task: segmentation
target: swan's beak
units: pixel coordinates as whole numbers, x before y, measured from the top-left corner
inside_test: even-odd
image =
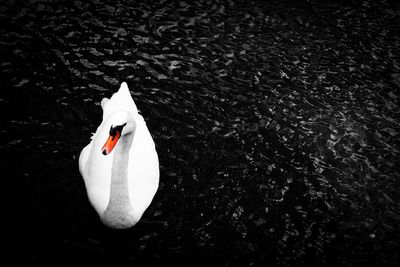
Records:
[[[113,149],[117,143],[120,137],[121,137],[121,134],[118,130],[117,132],[116,130],[115,135],[110,135],[101,150],[103,155],[108,155]]]

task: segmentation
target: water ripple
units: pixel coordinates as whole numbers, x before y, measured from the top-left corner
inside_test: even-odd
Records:
[[[18,7],[10,1],[0,8],[0,47],[3,94],[0,98],[2,150],[7,165],[16,169],[18,178],[5,181],[11,188],[24,187],[23,193],[17,193],[16,204],[29,210],[21,229],[36,227],[43,242],[30,249],[32,258],[44,259],[51,252],[61,247],[76,256],[86,249],[96,255],[114,251],[116,238],[129,250],[122,258],[140,263],[147,254],[168,261],[182,255],[190,255],[202,262],[211,257],[217,259],[218,265],[276,263],[281,265],[302,264],[352,265],[367,259],[372,263],[391,264],[400,245],[398,230],[400,214],[398,178],[400,174],[399,111],[400,63],[398,10],[389,3],[365,1],[357,7],[350,5],[253,1],[145,2],[72,1],[67,3],[31,0]],[[82,184],[74,159],[100,121],[100,100],[111,95],[122,81],[128,82],[131,92],[155,139],[160,156],[161,178],[160,189],[149,211],[142,219],[150,226],[142,225],[127,234],[127,238],[112,237],[98,226],[97,218],[90,214]]]

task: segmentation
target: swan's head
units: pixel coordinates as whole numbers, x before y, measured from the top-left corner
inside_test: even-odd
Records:
[[[112,152],[112,151],[117,144],[119,140],[125,136],[134,132],[136,128],[136,124],[134,118],[132,114],[128,112],[121,111],[116,113],[110,118],[111,124],[109,130],[109,134],[108,138],[103,146],[101,150],[103,155],[107,155]]]

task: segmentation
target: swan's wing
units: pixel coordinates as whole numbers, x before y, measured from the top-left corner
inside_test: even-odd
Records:
[[[101,106],[104,110],[104,108],[106,104],[109,100],[108,98],[103,98],[101,101]]]
[[[140,114],[136,114],[136,119],[137,127],[133,142],[130,151],[128,173],[130,177],[129,184],[129,188],[131,204],[133,208],[137,213],[139,219],[150,204],[158,188],[159,182],[159,167],[158,156],[156,151],[154,142],[143,118]]]
[[[85,177],[85,171],[87,163],[91,149],[92,145],[92,142],[90,142],[87,146],[83,148],[80,154],[79,159],[79,169],[82,176]]]
[[[133,113],[131,114],[135,114],[138,112],[135,104],[132,98],[129,90],[127,85],[124,81],[121,85],[119,91],[113,94],[113,96],[107,101],[108,100],[103,100],[101,104],[101,105],[103,109],[103,121],[105,120],[111,115],[119,111],[123,110]]]
[[[89,144],[84,148],[82,150],[79,157],[79,168],[82,175],[83,177],[84,175],[85,166],[87,165],[87,163],[88,159],[93,145],[93,143],[97,136],[100,130],[102,124],[100,124],[95,133],[94,132],[90,138],[91,140]]]

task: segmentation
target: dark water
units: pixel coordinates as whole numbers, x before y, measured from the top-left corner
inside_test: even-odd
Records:
[[[6,230],[12,241],[3,241],[13,254],[13,259],[40,262],[128,263],[139,266],[158,264],[225,266],[307,265],[344,266],[397,266],[400,261],[400,138],[399,88],[400,84],[400,7],[393,1],[367,1],[363,3],[317,3],[313,1],[179,1],[148,1],[141,3],[126,1],[30,1],[2,1],[0,12],[1,95],[0,99],[2,191],[4,197],[2,219],[10,225]],[[126,81],[156,143],[160,159],[160,187],[152,204],[138,225],[127,231],[109,230],[102,225],[87,199],[83,181],[78,172],[77,156],[101,120],[100,100],[116,91],[122,81]]]

